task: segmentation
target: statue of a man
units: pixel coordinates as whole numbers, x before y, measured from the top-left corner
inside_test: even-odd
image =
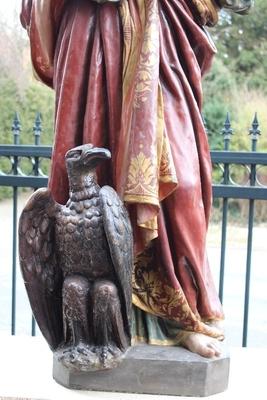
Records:
[[[69,149],[84,143],[92,143],[96,146],[109,148],[113,156],[110,165],[99,170],[99,177],[104,183],[112,184],[128,207],[134,232],[136,260],[133,277],[133,297],[134,311],[133,336],[136,340],[154,344],[179,344],[208,358],[219,354],[218,341],[224,338],[218,321],[223,320],[223,313],[211,275],[206,253],[206,235],[212,198],[210,153],[201,115],[202,98],[201,77],[209,68],[216,49],[202,26],[216,24],[220,6],[232,7],[242,11],[249,6],[250,1],[240,0],[128,0],[23,0],[21,20],[29,34],[33,67],[38,78],[56,91],[55,140],[49,184],[55,199],[64,204],[68,194],[64,155]]]

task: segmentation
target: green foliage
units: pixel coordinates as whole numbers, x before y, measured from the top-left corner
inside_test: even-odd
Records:
[[[52,91],[37,81],[33,78],[30,57],[29,41],[25,32],[19,24],[19,16],[17,16],[16,23],[11,27],[7,25],[3,15],[0,15],[0,119],[0,143],[13,143],[13,138],[11,128],[15,112],[18,113],[21,121],[22,133],[20,139],[21,143],[26,144],[34,143],[33,132],[33,128],[36,112],[42,112],[43,130],[41,140],[43,144],[51,144],[53,135],[53,122],[54,96]]]
[[[243,86],[245,85],[251,89],[259,89],[267,94],[267,13],[266,0],[257,0],[249,15],[245,16],[241,16],[233,14],[223,14],[218,25],[214,29],[212,33],[219,51],[218,56],[229,69],[239,84]]]
[[[221,149],[223,144],[221,133],[227,110],[230,112],[231,120],[235,134],[231,142],[231,150],[249,150],[251,145],[248,135],[254,114],[258,111],[260,126],[263,134],[259,141],[259,150],[267,152],[267,119],[266,114],[267,92],[267,13],[266,0],[257,0],[249,15],[245,16],[223,13],[218,25],[210,31],[219,50],[211,71],[204,80],[204,114],[209,132],[210,145],[212,149]]]
[[[33,127],[37,111],[41,112],[42,120],[42,127],[41,144],[51,144],[53,140],[54,100],[54,96],[53,91],[33,79],[30,58],[29,45],[28,40],[25,36],[22,28],[17,25],[10,27],[6,25],[2,15],[0,15],[0,91],[0,144],[12,144],[14,140],[12,130],[12,125],[15,113],[17,112],[19,116],[21,124],[20,144],[34,144],[34,138]],[[4,172],[10,172],[11,164],[9,160],[0,157],[0,169]],[[0,199],[8,197],[12,195],[12,189],[3,187],[0,190]],[[42,168],[44,172],[48,173],[48,165],[42,162]],[[31,166],[21,165],[26,173]]]
[[[235,118],[233,122],[233,127],[235,135],[233,136],[232,145],[233,149],[249,150],[251,147],[250,139],[248,135],[253,119],[255,112],[257,112],[258,118],[260,125],[261,133],[262,133],[258,141],[257,150],[267,152],[267,115],[266,111],[267,101],[267,95],[258,90],[249,90],[245,88],[241,90],[238,97],[235,102]]]
[[[0,79],[0,90],[1,94],[0,99],[0,143],[6,144],[13,143],[13,137],[11,129],[15,113],[16,111],[18,113],[21,123],[22,133],[21,131],[20,142],[23,144],[30,144],[34,143],[33,130],[34,121],[37,113],[41,111],[42,123],[42,133],[41,140],[42,144],[51,144],[53,136],[54,94],[52,90],[37,82],[31,81],[30,82],[23,95],[20,94],[16,83],[6,76],[2,76]]]
[[[4,74],[0,79],[0,91],[2,95],[0,99],[0,144],[12,144],[14,140],[12,130],[11,129],[15,113],[18,112],[21,124],[20,144],[34,144],[34,135],[33,128],[37,112],[41,111],[42,125],[41,144],[51,144],[53,139],[53,131],[54,95],[52,91],[41,84],[31,80],[23,95],[21,95],[15,81]],[[0,158],[0,170],[7,173],[10,171],[11,165],[8,159]],[[7,198],[12,196],[12,188],[0,187],[0,199]],[[42,169],[44,173],[48,173],[49,167],[46,162],[42,162]],[[23,171],[26,173],[30,166],[23,165]]]
[[[39,112],[41,112],[42,125],[41,144],[51,144],[53,140],[54,110],[54,95],[53,91],[42,84],[36,81],[32,81],[27,89],[26,88],[25,95],[23,101],[23,105],[20,112],[21,123],[23,128],[23,133],[21,136],[21,143],[28,144],[34,142],[33,135],[33,126],[36,115]]]
[[[223,146],[223,141],[221,135],[220,135],[226,115],[229,110],[229,105],[231,102],[232,96],[236,89],[234,80],[230,72],[220,59],[215,59],[212,70],[210,72],[203,81],[204,93],[204,106],[203,113],[205,117],[207,127],[209,135],[210,143],[212,149],[221,149]]]
[[[0,143],[6,144],[8,143],[12,143],[13,139],[10,133],[15,110],[22,108],[22,103],[18,89],[15,82],[9,77],[5,74],[1,75],[0,73],[0,94],[1,92],[0,101],[0,128],[1,126],[0,135]]]

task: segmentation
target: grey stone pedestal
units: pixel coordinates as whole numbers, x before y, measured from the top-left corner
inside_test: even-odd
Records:
[[[230,358],[226,351],[222,355],[220,358],[207,359],[192,353],[180,347],[154,346],[146,345],[139,345],[131,348],[127,353],[125,358],[118,368],[109,370],[85,373],[77,373],[71,372],[59,363],[54,356],[53,376],[56,381],[67,388],[98,391],[121,392],[166,395],[195,396],[207,396],[227,390]]]

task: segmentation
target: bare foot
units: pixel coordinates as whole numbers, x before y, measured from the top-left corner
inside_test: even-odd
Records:
[[[196,353],[204,357],[209,358],[216,356],[220,356],[221,352],[221,351],[218,340],[205,335],[200,333],[191,333],[182,341],[181,345],[189,350],[194,353]]]

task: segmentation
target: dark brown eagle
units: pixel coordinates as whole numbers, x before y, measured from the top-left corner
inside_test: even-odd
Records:
[[[96,178],[96,168],[99,163],[110,158],[110,152],[106,149],[94,147],[89,144],[72,149],[66,153],[66,163],[69,179],[70,197],[66,205],[61,205],[54,201],[48,189],[39,189],[29,199],[20,217],[19,230],[19,248],[21,269],[33,312],[40,329],[51,348],[58,356],[65,366],[79,370],[109,368],[117,364],[130,343],[131,333],[131,277],[133,261],[133,243],[131,226],[127,212],[117,193],[109,186],[99,187]]]

